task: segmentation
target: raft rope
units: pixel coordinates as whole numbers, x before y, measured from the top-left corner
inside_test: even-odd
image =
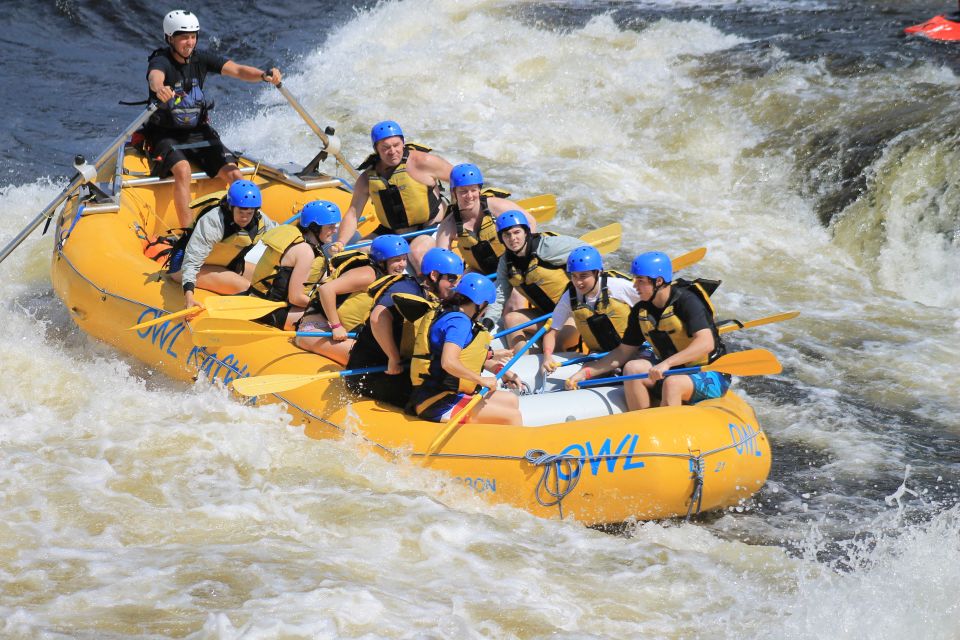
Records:
[[[701,509],[703,491],[705,462],[703,456],[699,455],[691,458],[692,473],[691,477],[694,481],[694,487],[690,498],[690,502],[686,516],[684,521],[689,521],[692,515],[699,515]],[[696,504],[696,513],[693,512],[694,504]]]
[[[548,454],[545,450],[531,449],[526,452],[524,459],[534,465],[542,468],[542,472],[535,491],[536,499],[541,506],[548,507],[557,506],[560,518],[563,519],[562,502],[563,498],[571,493],[579,481],[581,475],[582,461],[580,457],[567,454]],[[561,469],[566,477],[564,489],[560,489]],[[549,481],[552,474],[554,478],[554,487],[550,488]],[[544,492],[549,496],[549,501],[543,498]]]

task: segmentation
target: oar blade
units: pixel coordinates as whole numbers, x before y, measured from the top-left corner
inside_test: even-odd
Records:
[[[186,309],[181,311],[165,314],[151,320],[139,323],[128,328],[128,330],[139,330],[150,327],[173,320],[178,320],[181,318],[196,314],[201,313],[202,309],[193,307],[195,308]]]
[[[286,306],[285,302],[277,302],[251,296],[221,296],[217,297],[211,296],[204,301],[205,306],[212,317],[223,319],[229,319],[252,320],[263,316],[275,310]]]
[[[705,247],[701,247],[671,260],[673,271],[678,271],[689,267],[699,262],[705,257],[707,250]]]
[[[613,223],[589,232],[583,235],[580,239],[598,249],[600,253],[604,254],[616,251],[620,247],[622,236],[622,225],[619,223]]]
[[[339,377],[340,371],[332,371],[318,374],[274,374],[236,379],[232,383],[233,389],[239,394],[246,396],[255,396],[281,392],[297,388],[319,380]]]
[[[725,355],[712,363],[701,367],[701,371],[714,371],[739,376],[772,375],[781,373],[783,367],[774,354],[764,349],[752,349]]]

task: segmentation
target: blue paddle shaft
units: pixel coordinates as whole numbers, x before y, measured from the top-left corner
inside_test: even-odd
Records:
[[[342,377],[355,375],[359,375],[371,373],[376,373],[383,372],[387,370],[387,365],[382,365],[384,366],[380,366],[365,368],[348,370],[344,370],[340,372],[339,376]]]
[[[433,233],[437,230],[438,226],[433,226],[428,228],[401,234],[400,237],[406,238]],[[371,240],[367,240],[344,247],[344,250],[351,250],[371,245],[373,241]]]
[[[505,336],[530,326],[546,320],[552,317],[552,313],[549,313],[521,324],[499,332],[492,336],[496,339]],[[535,341],[536,337],[531,340]],[[541,332],[537,337],[542,334]]]
[[[296,332],[296,337],[332,337],[332,332],[326,331],[318,331],[314,332]],[[347,334],[347,337],[352,338],[356,338],[357,334],[352,332]]]
[[[503,367],[496,375],[498,382],[508,370],[527,352],[540,338],[549,328],[549,324],[546,324],[538,330],[524,346],[521,350],[516,353]],[[483,387],[479,393],[482,398],[491,388]]]
[[[599,378],[582,381],[578,383],[578,388],[589,386],[595,386],[599,384],[615,384],[634,379],[643,379],[649,377],[649,373],[642,373],[623,376],[614,376],[603,378]],[[669,370],[664,373],[664,377],[672,375],[698,373],[703,369],[700,365],[693,367],[689,367]]]

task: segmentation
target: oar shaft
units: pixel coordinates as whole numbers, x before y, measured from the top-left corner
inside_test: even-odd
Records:
[[[49,204],[20,232],[0,252],[0,263],[14,250],[45,220],[51,217],[54,211],[77,189],[87,181],[79,172],[64,190]],[[140,127],[157,109],[157,104],[150,104],[122,133],[118,135],[102,153],[98,156],[92,165],[98,170],[109,160],[113,159],[114,155],[121,145],[125,143],[136,129]]]
[[[354,179],[358,178],[359,174],[353,166],[344,159],[338,148],[331,148],[331,141],[328,135],[320,127],[312,117],[283,85],[282,82],[275,86],[287,100],[291,106],[320,139],[324,146],[347,170]]]

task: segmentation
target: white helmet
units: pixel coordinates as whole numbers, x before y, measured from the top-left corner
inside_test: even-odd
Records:
[[[165,36],[169,37],[178,32],[199,32],[200,28],[197,16],[189,11],[179,10],[170,11],[164,18],[163,23],[163,28]]]

